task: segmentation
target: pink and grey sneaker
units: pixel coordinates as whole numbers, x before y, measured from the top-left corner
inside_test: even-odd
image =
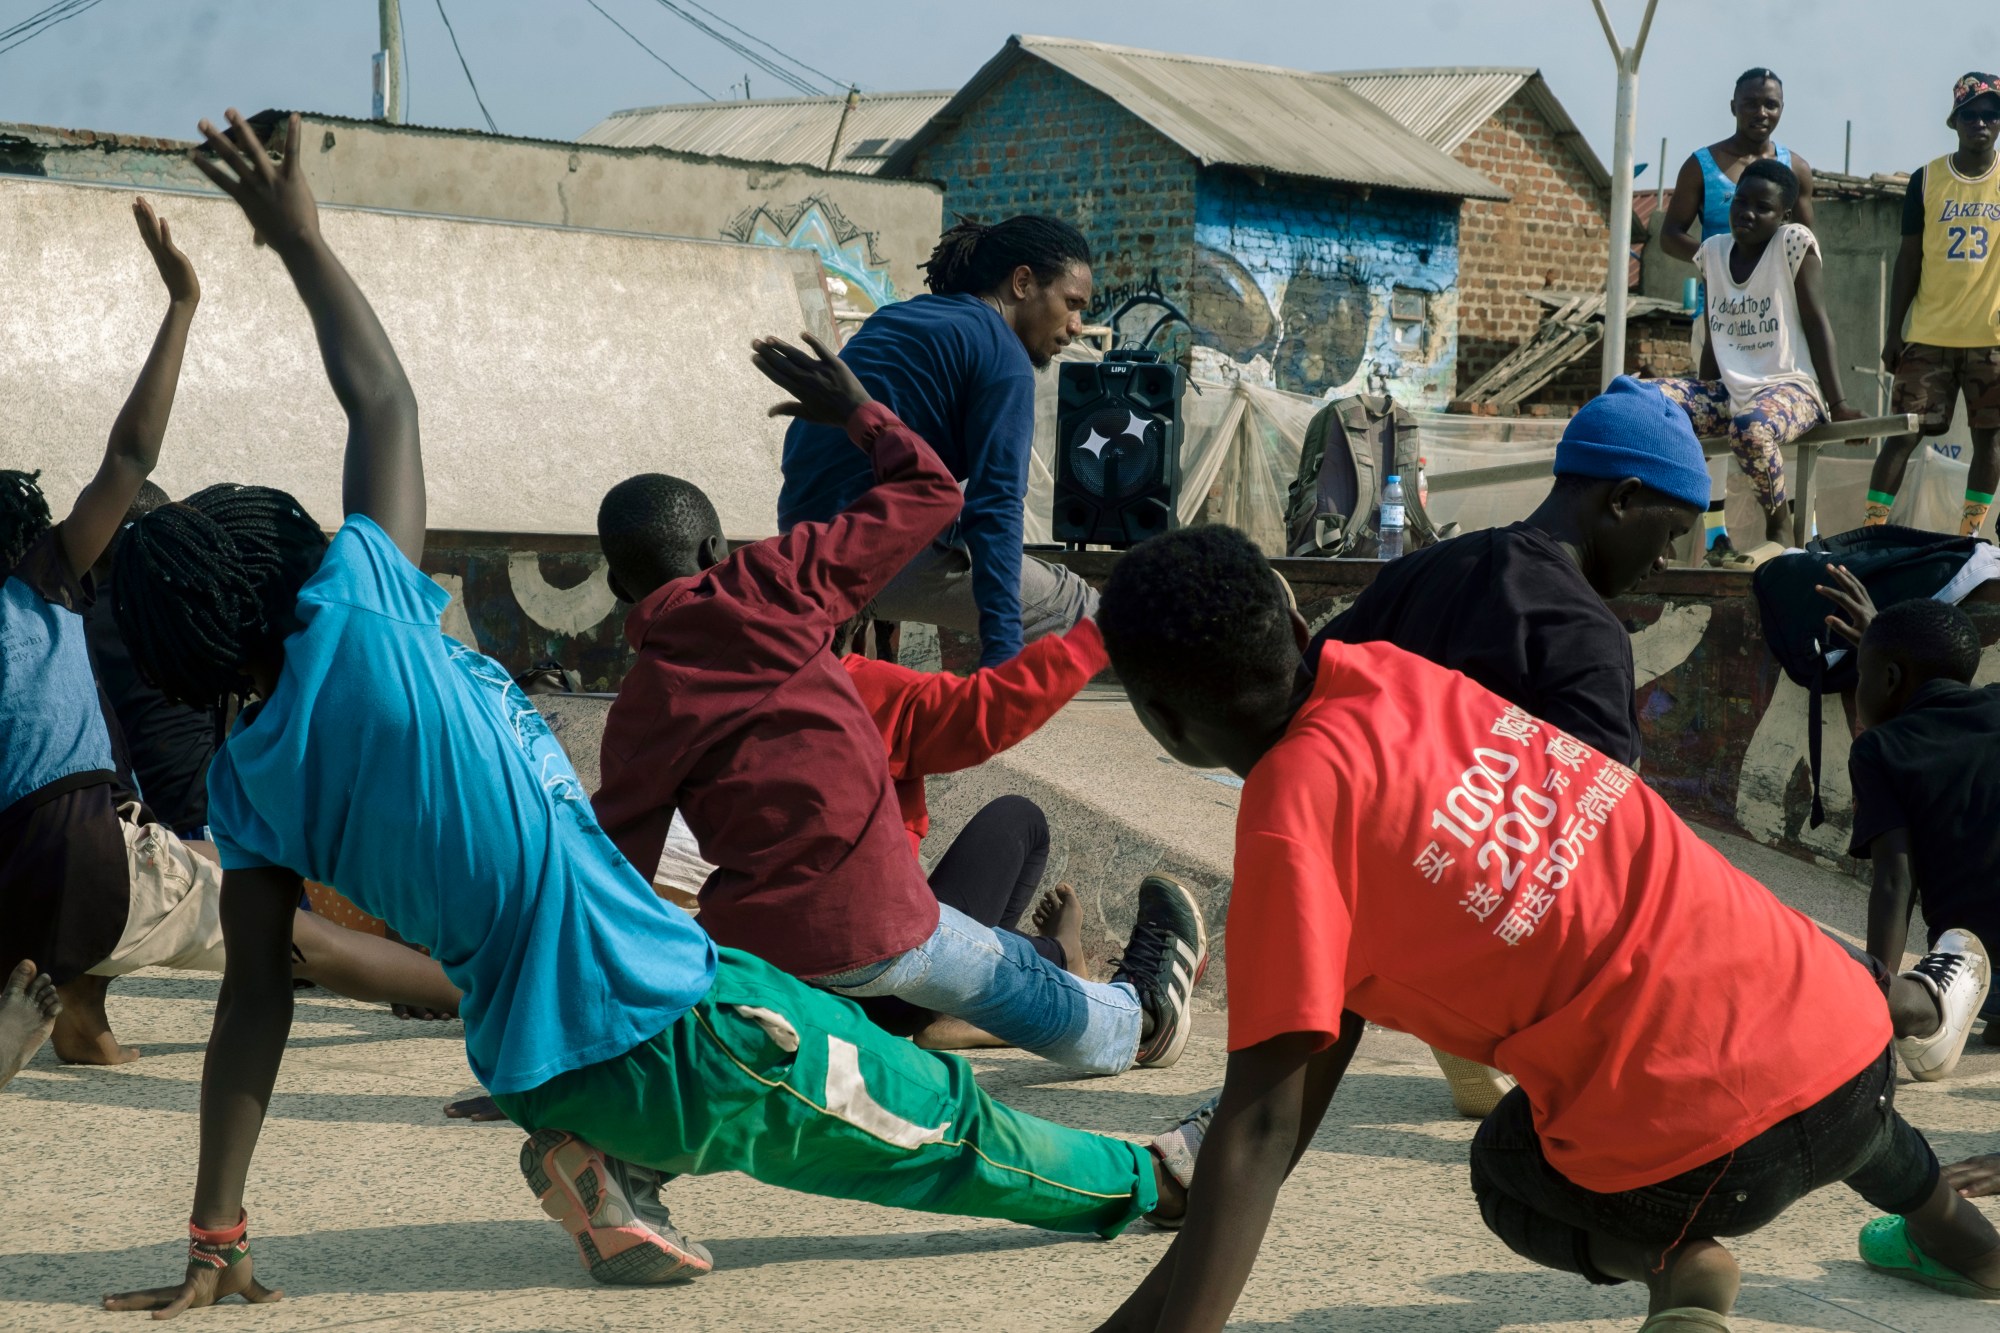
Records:
[[[713,1258],[703,1246],[682,1236],[671,1223],[664,1205],[658,1200],[659,1174],[612,1158],[567,1132],[543,1129],[530,1134],[520,1153],[521,1171],[546,1212],[569,1232],[588,1271],[597,1282],[616,1285],[650,1285],[693,1279],[713,1270]]]

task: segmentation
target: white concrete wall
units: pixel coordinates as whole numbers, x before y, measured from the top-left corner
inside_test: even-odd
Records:
[[[768,235],[792,222],[801,206],[816,199],[859,231],[840,246],[864,266],[884,262],[898,300],[924,291],[919,264],[927,259],[941,231],[942,190],[933,183],[818,171],[789,165],[748,163],[655,150],[527,141],[308,116],[301,121],[307,171],[322,200],[368,207],[720,239],[752,209],[766,210],[758,229]]]
[[[421,405],[431,527],[592,533],[600,495],[620,478],[653,469],[686,477],[707,489],[732,537],[773,532],[783,424],[764,415],[777,393],[752,367],[747,343],[759,333],[830,335],[832,325],[816,257],[807,251],[328,209],[323,231],[373,303],[407,370]],[[132,191],[0,177],[0,466],[45,470],[44,484],[59,514],[91,474],[165,310],[165,295],[130,217]],[[337,524],[344,419],[326,382],[308,318],[277,258],[253,245],[239,210],[218,196],[152,195],[200,272],[205,289],[157,479],[174,496],[220,480],[255,482],[291,489],[324,525]]]

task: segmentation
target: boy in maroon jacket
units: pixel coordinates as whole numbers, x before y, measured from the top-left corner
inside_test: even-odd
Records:
[[[1143,884],[1134,931],[1111,984],[1088,983],[1040,956],[1023,936],[991,929],[937,900],[909,848],[880,733],[831,647],[834,633],[959,513],[961,493],[930,447],[869,396],[846,366],[808,335],[815,356],[773,339],[753,345],[760,370],[798,398],[771,410],[842,427],[873,463],[877,484],[840,515],[728,553],[714,509],[696,486],[653,473],[617,485],[600,506],[599,529],[614,592],[632,604],[625,631],[638,656],[607,719],[596,815],[634,866],[655,865],[677,808],[716,868],[700,894],[701,921],[715,939],[849,998],[890,995],[967,1021],[1001,1039],[1083,1071],[1106,1074],[1177,1060],[1193,1021],[1187,1002],[1206,960],[1206,928],[1187,889],[1161,877]]]

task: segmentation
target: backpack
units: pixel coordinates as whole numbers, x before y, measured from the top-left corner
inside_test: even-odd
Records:
[[[1825,819],[1820,793],[1822,694],[1852,689],[1858,681],[1858,656],[1825,622],[1838,609],[1814,589],[1831,581],[1826,568],[1842,564],[1863,583],[1878,610],[1909,599],[1934,597],[1955,604],[1982,581],[2000,576],[2000,550],[1974,537],[1950,537],[1909,527],[1882,525],[1811,540],[1803,550],[1776,557],[1754,571],[1752,584],[1767,645],[1788,678],[1809,690],[1808,749],[1812,783],[1811,827],[1817,828]]]
[[[1298,470],[1290,487],[1285,511],[1287,556],[1370,557],[1378,553],[1380,492],[1388,474],[1404,477],[1407,549],[1432,544],[1440,535],[1420,502],[1415,483],[1420,451],[1419,428],[1406,411],[1385,396],[1355,395],[1330,402],[1311,419],[1303,442]]]

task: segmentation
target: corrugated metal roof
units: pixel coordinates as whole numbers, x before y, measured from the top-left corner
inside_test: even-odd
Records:
[[[1241,62],[1166,53],[1067,39],[1015,35],[884,167],[891,174],[907,173],[921,144],[942,131],[1020,59],[1032,56],[1052,65],[1111,98],[1206,165],[1226,165],[1360,185],[1389,187],[1454,197],[1507,199],[1507,192],[1421,139],[1335,76]]]
[[[1402,124],[1443,152],[1452,153],[1537,73],[1533,68],[1501,68],[1438,67],[1333,72],[1339,79],[1396,118]]]
[[[846,99],[839,97],[722,101],[667,105],[618,111],[582,135],[580,142],[615,147],[657,147],[704,155],[825,167]],[[834,169],[867,174],[879,174],[887,157],[952,98],[950,90],[861,95],[842,133],[843,152]]]
[[[1564,140],[1600,187],[1608,187],[1610,174],[1537,68],[1529,67],[1475,67],[1453,66],[1340,71],[1334,75],[1441,151],[1452,153],[1525,86],[1527,97],[1558,138]]]

